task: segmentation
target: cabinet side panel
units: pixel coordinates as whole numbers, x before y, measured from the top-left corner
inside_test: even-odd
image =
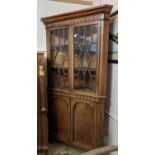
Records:
[[[105,20],[102,20],[100,23],[101,29],[100,27],[101,33],[101,44],[100,59],[100,64],[99,68],[100,72],[99,79],[99,95],[105,95],[106,97],[107,92],[106,88],[107,76],[107,71],[108,55],[108,49],[109,33],[109,19]]]
[[[47,28],[46,30],[46,47],[47,57],[49,60],[51,56],[50,47],[50,32]]]

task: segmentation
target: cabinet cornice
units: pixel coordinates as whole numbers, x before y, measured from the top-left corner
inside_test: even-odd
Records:
[[[106,5],[96,6],[98,7],[93,7],[85,9],[72,12],[69,12],[57,15],[45,17],[41,18],[41,20],[46,26],[48,23],[52,23],[61,21],[73,19],[81,17],[88,16],[96,14],[105,14],[109,15],[111,11],[113,6],[111,5],[104,4]],[[105,16],[105,18],[108,18],[108,16]]]

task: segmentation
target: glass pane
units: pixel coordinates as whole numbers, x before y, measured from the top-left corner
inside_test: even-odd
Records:
[[[97,47],[97,35],[98,26],[96,25],[86,25],[88,26],[84,26],[76,27],[74,29],[74,89],[77,89],[83,91],[91,91],[96,92],[96,58],[98,50]]]
[[[68,88],[68,48],[69,50],[68,43],[68,29],[59,29],[61,30],[57,30],[51,31],[51,66],[49,70],[49,81],[50,87],[57,88]]]

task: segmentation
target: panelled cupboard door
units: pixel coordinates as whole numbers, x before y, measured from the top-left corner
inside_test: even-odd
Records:
[[[49,114],[50,126],[52,136],[57,139],[64,142],[69,143],[70,143],[70,102],[69,98],[57,96],[54,96],[50,102],[49,110]]]
[[[73,145],[86,149],[90,149],[94,148],[95,144],[96,144],[95,137],[96,136],[95,131],[96,116],[95,113],[95,105],[94,103],[81,100],[76,99],[72,99],[71,102],[71,118],[72,130],[71,128],[72,134],[71,141]]]

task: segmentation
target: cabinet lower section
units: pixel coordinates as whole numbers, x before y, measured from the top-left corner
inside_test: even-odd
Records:
[[[51,139],[55,139],[84,149],[89,150],[103,145],[103,135],[104,113],[104,101],[106,100],[99,98],[95,101],[95,97],[90,96],[90,97],[86,96],[82,98],[81,94],[67,93],[63,97],[61,93],[61,95],[55,95],[55,93],[51,94],[49,94],[49,125],[50,135]],[[97,101],[101,101],[99,102],[95,102]],[[94,101],[90,101],[93,100],[94,98]]]

